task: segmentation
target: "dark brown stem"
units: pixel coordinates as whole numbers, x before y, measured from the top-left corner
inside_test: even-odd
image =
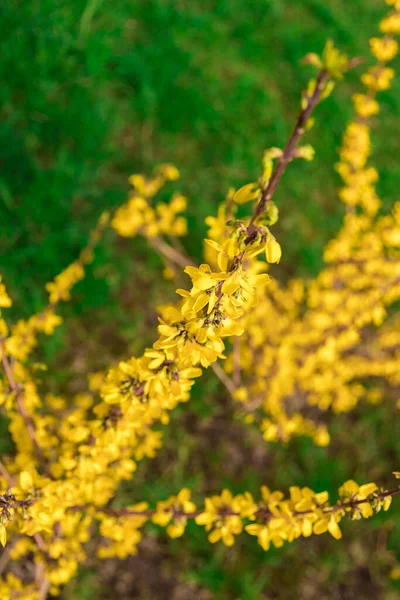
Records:
[[[294,158],[294,154],[298,141],[305,131],[305,127],[310,116],[320,99],[328,79],[330,75],[325,70],[321,70],[317,76],[315,89],[311,97],[307,97],[307,106],[301,110],[293,131],[287,142],[282,155],[278,160],[278,162],[267,184],[261,191],[261,197],[259,202],[255,209],[247,230],[248,238],[252,236],[256,230],[255,221],[260,214],[264,212],[267,203],[272,197],[288,163]]]

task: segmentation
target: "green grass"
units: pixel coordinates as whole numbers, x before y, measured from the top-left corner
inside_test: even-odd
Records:
[[[101,211],[124,202],[129,173],[150,171],[159,162],[174,162],[183,173],[178,188],[189,197],[190,236],[183,242],[189,254],[199,259],[205,230],[204,217],[215,212],[227,189],[256,179],[264,148],[284,145],[298,109],[300,92],[312,72],[298,63],[308,51],[320,51],[329,36],[350,56],[368,56],[368,38],[374,35],[385,8],[381,0],[286,0],[133,0],[92,0],[85,4],[77,0],[31,0],[27,2],[4,0],[0,8],[0,31],[2,41],[0,103],[0,270],[15,302],[12,317],[27,316],[45,305],[44,284],[77,257]],[[332,491],[349,476],[382,478],[399,460],[396,428],[392,414],[381,408],[363,412],[350,440],[347,430],[354,425],[350,416],[333,421],[335,445],[327,450],[315,449],[302,440],[286,448],[262,445],[248,433],[221,429],[202,440],[201,421],[217,424],[231,417],[231,410],[219,401],[220,390],[211,374],[203,387],[197,386],[189,406],[175,412],[165,449],[154,463],[144,462],[132,484],[122,491],[121,500],[147,497],[154,501],[188,482],[205,493],[221,486],[221,464],[226,485],[234,489],[254,489],[264,480],[277,487],[303,483]],[[150,533],[157,569],[183,587],[194,584],[207,598],[253,600],[260,598],[398,598],[387,580],[387,556],[379,544],[378,522],[347,525],[346,544],[323,538],[264,554],[251,539],[228,552],[204,544],[204,533],[194,526],[181,544]],[[43,356],[58,369],[55,386],[67,390],[81,380],[77,363],[97,370],[131,351],[138,352],[155,337],[155,312],[148,308],[173,296],[173,286],[161,281],[161,263],[141,240],[116,241],[110,233],[98,249],[86,279],[73,291],[74,302],[61,310],[70,322],[44,343]],[[292,163],[276,195],[281,215],[277,230],[284,251],[280,276],[314,276],[321,267],[323,246],[339,228],[344,211],[334,194],[339,182],[334,169],[343,128],[352,115],[350,95],[358,89],[359,68],[339,83],[332,97],[317,109],[315,126],[307,139],[317,149],[315,161]],[[400,84],[398,79],[390,91],[382,95],[381,113],[374,136],[374,158],[382,174],[379,189],[387,207],[395,201],[400,183],[397,142]],[[110,597],[110,579],[97,573],[94,565],[64,595],[70,600]],[[130,597],[146,599],[149,593],[144,582]],[[125,578],[126,567],[113,566],[115,577]],[[391,536],[389,544],[400,557],[400,546]],[[371,583],[362,587],[367,564]],[[232,456],[239,456],[237,464],[225,469]],[[258,451],[264,461],[253,466]],[[212,454],[206,444],[211,439],[215,449]],[[149,295],[143,307],[143,289]],[[61,350],[68,343],[73,350]]]

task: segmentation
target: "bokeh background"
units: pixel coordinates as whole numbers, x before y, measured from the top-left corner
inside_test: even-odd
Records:
[[[239,186],[258,177],[263,149],[284,143],[298,110],[300,91],[311,73],[298,62],[308,51],[320,51],[329,36],[350,56],[368,57],[368,43],[386,9],[381,0],[74,0],[3,0],[0,9],[1,68],[0,105],[0,268],[14,303],[12,318],[25,317],[46,305],[45,283],[76,258],[101,212],[125,201],[131,172],[149,172],[159,162],[173,162],[181,169],[180,191],[189,197],[189,237],[183,241],[187,253],[200,261],[206,216],[214,213],[230,185]],[[192,525],[182,540],[169,540],[156,526],[148,528],[138,556],[122,562],[111,560],[99,564],[93,554],[76,581],[63,592],[63,600],[148,600],[367,599],[392,600],[400,598],[400,588],[388,575],[400,557],[400,504],[395,502],[390,513],[367,522],[344,524],[344,539],[339,543],[327,536],[304,540],[264,554],[252,538],[241,537],[233,549],[208,545],[204,531]],[[333,442],[328,448],[316,448],[307,440],[297,439],[285,447],[265,444],[260,436],[233,419],[234,407],[213,374],[209,372],[195,388],[191,402],[174,412],[170,428],[165,429],[165,445],[155,460],[141,462],[135,480],[122,488],[119,501],[160,500],[187,484],[201,495],[228,487],[234,491],[256,490],[261,482],[278,489],[298,484],[333,493],[346,478],[378,481],[400,465],[400,424],[391,405],[360,408],[348,415],[336,416],[330,426]],[[53,392],[73,393],[85,389],[85,372],[102,369],[119,358],[138,353],[155,338],[157,305],[174,298],[174,285],[162,279],[163,264],[140,239],[120,241],[109,232],[98,248],[85,280],[74,289],[73,302],[60,308],[66,323],[38,350],[36,359],[48,361]],[[316,125],[307,139],[317,150],[313,163],[292,163],[276,197],[281,216],[276,232],[283,249],[283,259],[273,273],[283,281],[295,276],[314,277],[321,267],[323,246],[339,229],[344,212],[334,193],[339,181],[334,169],[343,128],[352,115],[350,95],[359,88],[360,68],[349,74],[329,99],[318,108]],[[387,208],[399,197],[400,78],[382,97],[381,115],[374,125],[374,160],[380,171],[379,192]],[[5,421],[0,422],[0,452],[13,452]]]

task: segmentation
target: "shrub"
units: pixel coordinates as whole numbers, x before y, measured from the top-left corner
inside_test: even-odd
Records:
[[[168,203],[156,200],[163,186],[178,179],[179,171],[171,164],[160,165],[151,177],[132,175],[129,200],[112,215],[103,214],[79,258],[47,285],[49,303],[45,311],[11,325],[0,320],[0,345],[3,373],[0,383],[0,401],[7,416],[16,453],[0,463],[0,541],[7,549],[0,586],[1,598],[44,599],[49,592],[56,596],[85,559],[89,540],[96,543],[98,557],[125,557],[136,552],[148,520],[164,528],[172,539],[183,535],[189,519],[206,528],[209,542],[231,546],[243,531],[255,537],[264,551],[302,537],[327,533],[339,540],[341,519],[369,518],[382,509],[387,511],[400,486],[385,488],[373,483],[344,482],[333,502],[327,492],[292,486],[288,495],[262,486],[259,494],[249,490],[235,495],[227,488],[195,504],[187,487],[152,507],[144,498],[121,508],[113,502],[122,481],[133,478],[138,460],[155,456],[163,440],[157,424],[168,424],[170,411],[189,399],[193,383],[211,366],[236,404],[238,416],[250,427],[260,428],[266,442],[285,443],[295,436],[309,436],[317,446],[330,444],[325,414],[351,411],[360,400],[375,404],[395,393],[399,382],[399,337],[396,304],[400,297],[400,205],[395,205],[390,215],[382,215],[375,186],[379,173],[367,163],[370,151],[370,118],[378,113],[377,93],[388,88],[394,73],[386,64],[396,56],[399,47],[393,35],[400,33],[400,3],[396,0],[380,25],[382,36],[371,39],[371,51],[378,62],[361,76],[367,91],[353,95],[356,118],[346,128],[337,169],[344,182],[339,195],[347,210],[341,231],[325,248],[325,267],[314,281],[293,280],[284,288],[268,275],[269,264],[280,263],[281,248],[271,230],[279,218],[273,195],[290,161],[313,158],[313,147],[298,142],[313,125],[312,113],[348,69],[358,66],[328,42],[321,57],[310,53],[304,60],[318,72],[302,94],[300,115],[284,148],[271,148],[264,153],[260,178],[228,193],[216,216],[206,218],[209,230],[204,249],[206,263],[197,267],[183,254],[176,240],[187,233],[186,199],[176,192]],[[40,334],[51,335],[62,319],[55,313],[60,302],[69,301],[72,287],[81,279],[103,232],[109,225],[120,237],[142,236],[166,262],[165,277],[173,279],[182,266],[191,280],[191,289],[178,289],[179,302],[161,307],[157,341],[141,355],[117,363],[105,373],[88,373],[88,391],[69,399],[53,395],[40,366],[31,359]],[[0,306],[5,310],[12,305],[4,284],[0,284]],[[14,565],[30,565],[23,572]]]

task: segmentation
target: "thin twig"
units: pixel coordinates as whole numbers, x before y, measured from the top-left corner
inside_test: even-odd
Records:
[[[13,487],[14,485],[14,481],[2,461],[0,461],[0,474],[6,479],[9,486],[9,487]]]
[[[162,238],[156,236],[154,237],[146,237],[149,244],[162,255],[173,263],[177,265],[182,268],[184,268],[189,265],[194,265],[193,261],[165,242]]]
[[[8,545],[4,548],[0,557],[0,576],[4,571],[10,559],[10,553],[13,548],[15,544],[15,539],[10,542],[6,544]]]
[[[230,394],[234,393],[236,389],[236,385],[234,383],[219,364],[220,363],[214,362],[216,363],[212,363],[211,367],[214,372],[218,378],[223,384]]]
[[[281,157],[278,160],[277,165],[272,174],[267,184],[261,192],[261,197],[259,202],[255,209],[247,230],[249,239],[255,233],[256,229],[255,221],[260,214],[264,211],[267,203],[272,197],[289,162],[294,158],[294,154],[298,141],[305,131],[306,124],[310,116],[320,99],[329,75],[325,70],[321,70],[317,76],[315,88],[313,94],[308,99],[307,106],[301,110],[293,131],[286,144]]]
[[[124,516],[138,516],[150,518],[158,511],[155,509],[149,509],[141,511],[127,508],[95,507],[91,507],[84,505],[76,505],[69,508],[70,510],[77,511],[83,511],[92,508],[97,512],[109,515],[116,518]],[[344,501],[339,500],[337,503],[331,506],[320,506],[321,510],[326,513],[333,513],[342,510],[350,509],[363,504],[369,503],[368,497],[363,499],[352,499]],[[205,511],[199,510],[191,512],[185,512],[175,507],[172,511],[172,518],[179,518],[194,519]],[[379,492],[375,495],[378,499],[382,500],[390,496],[392,497],[400,494],[400,486],[393,489]],[[293,516],[304,516],[313,512],[315,508],[302,511],[293,511]],[[223,512],[225,516],[240,516],[240,512],[228,510]]]
[[[46,552],[46,545],[44,540],[41,534],[39,533],[34,533],[33,536],[35,542],[38,547],[42,552]]]
[[[18,410],[25,424],[28,433],[34,447],[35,452],[43,470],[47,476],[51,477],[46,458],[41,447],[37,442],[34,422],[25,405],[21,388],[15,380],[5,349],[2,337],[0,335],[0,351],[2,355],[2,363],[5,374],[11,389],[15,394]]]
[[[236,336],[233,340],[233,374],[232,379],[233,383],[236,388],[240,386],[241,382],[241,357],[240,338]]]
[[[46,600],[51,585],[50,581],[46,578],[44,577],[44,573],[42,573],[38,582],[38,591],[37,600]]]

